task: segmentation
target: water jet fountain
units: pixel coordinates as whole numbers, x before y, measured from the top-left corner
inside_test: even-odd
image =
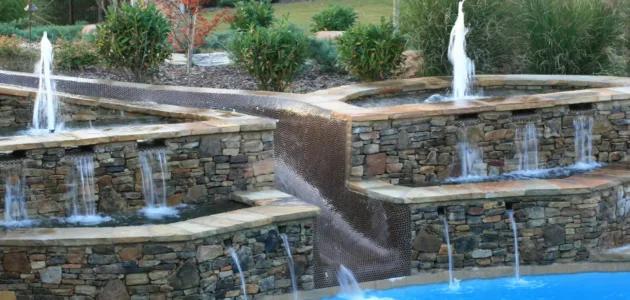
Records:
[[[54,81],[52,80],[53,56],[53,47],[48,38],[45,31],[41,41],[41,50],[40,59],[35,68],[35,72],[39,78],[39,85],[33,111],[32,128],[34,132],[45,132],[52,133],[59,130],[63,127],[63,123],[58,116],[59,104]]]
[[[466,36],[469,31],[465,23],[465,16],[463,8],[465,0],[461,0],[458,5],[458,15],[450,35],[448,51],[448,58],[453,67],[452,92],[451,97],[457,101],[464,100],[473,96],[472,91],[472,86],[475,74],[475,66],[473,61],[467,56],[466,49]]]

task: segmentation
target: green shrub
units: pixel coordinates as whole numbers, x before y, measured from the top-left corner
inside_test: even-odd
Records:
[[[210,50],[227,50],[230,41],[234,35],[234,31],[227,31],[225,32],[217,32],[210,35],[206,37],[205,42],[203,48]]]
[[[253,27],[246,31],[237,32],[229,46],[230,54],[237,65],[245,70],[257,80],[259,88],[263,90],[284,91],[294,79],[303,65],[308,55],[308,39],[303,32],[293,26],[289,26],[285,21],[271,27]]]
[[[524,37],[527,42],[525,58],[528,63],[528,71],[535,73],[586,74],[594,74],[600,72],[609,62],[608,50],[621,36],[622,20],[618,11],[599,0],[529,0],[521,3],[522,10]]]
[[[469,55],[475,62],[478,73],[500,73],[517,71],[520,67],[520,60],[514,59],[514,50],[519,48],[520,40],[515,31],[518,27],[515,23],[513,14],[515,14],[513,1],[499,0],[467,0],[464,6],[466,24],[470,31],[467,37],[467,50]],[[448,75],[452,69],[447,56],[450,33],[457,16],[458,1],[448,0],[407,0],[402,2],[401,15],[401,30],[408,37],[409,47],[421,52],[424,60],[422,75]]]
[[[244,0],[236,3],[235,8],[235,12],[233,21],[231,24],[231,28],[237,30],[246,31],[253,27],[269,27],[273,22],[273,9],[270,1],[266,0]]]
[[[37,53],[35,50],[28,48],[24,48],[21,46],[22,40],[13,36],[0,36],[0,69],[24,72],[33,72],[33,67],[37,59]]]
[[[331,41],[327,40],[323,40],[311,38],[309,44],[310,58],[314,60],[320,66],[320,70],[327,72],[339,72],[340,70],[338,62],[338,55],[335,43]]]
[[[357,19],[357,14],[353,8],[345,6],[332,5],[313,16],[313,23],[310,29],[314,32],[321,31],[345,31],[354,25]]]
[[[236,0],[219,0],[218,2],[218,6],[221,7],[234,7],[236,4]]]
[[[58,68],[64,70],[78,70],[97,65],[99,61],[99,57],[94,44],[86,41],[72,41],[58,40],[55,46],[55,63]]]
[[[373,24],[356,26],[345,32],[338,41],[339,59],[349,73],[363,80],[372,81],[385,79],[391,76],[400,65],[403,59],[402,53],[405,48],[405,41],[401,35],[395,31],[391,22],[386,22],[382,20],[380,25]]]
[[[110,8],[106,16],[106,20],[97,30],[97,48],[104,61],[113,66],[124,68],[132,72],[137,80],[143,80],[148,72],[156,69],[171,53],[171,46],[168,40],[171,25],[158,9],[153,4],[145,7],[124,4],[118,9]]]
[[[15,20],[24,17],[26,14],[24,10],[26,3],[24,0],[2,0],[0,3],[0,22],[7,22]]]

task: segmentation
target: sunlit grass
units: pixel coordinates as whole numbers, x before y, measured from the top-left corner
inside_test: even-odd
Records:
[[[287,17],[290,22],[307,31],[310,29],[310,25],[312,21],[312,16],[322,10],[329,5],[334,4],[340,4],[352,7],[356,10],[359,17],[359,22],[364,23],[376,23],[380,22],[381,17],[390,18],[392,14],[392,10],[393,0],[388,0],[309,0],[311,1],[301,2],[274,4],[276,18]],[[224,31],[230,27],[223,23],[216,31]],[[207,16],[212,17],[215,12],[211,11]]]

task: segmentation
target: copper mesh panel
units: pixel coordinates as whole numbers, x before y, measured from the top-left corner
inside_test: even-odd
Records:
[[[408,275],[410,271],[410,210],[404,206],[370,200],[349,191],[345,188],[346,148],[349,126],[346,122],[331,118],[328,113],[310,105],[279,97],[212,93],[207,90],[174,88],[80,80],[69,78],[57,79],[57,89],[61,92],[80,95],[103,97],[133,102],[146,101],[192,107],[226,109],[279,119],[275,148],[278,187],[322,208],[322,213],[315,222],[315,278],[316,288],[336,285],[336,271],[341,263],[354,271],[360,281],[375,280]],[[36,88],[38,80],[29,74],[0,72],[0,83]]]

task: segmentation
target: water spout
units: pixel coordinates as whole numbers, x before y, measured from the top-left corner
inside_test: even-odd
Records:
[[[94,164],[92,155],[81,155],[70,158],[72,165],[72,171],[69,177],[71,181],[70,188],[70,195],[72,214],[67,220],[72,223],[78,223],[86,225],[94,225],[111,219],[97,214],[96,203],[96,192],[94,174]]]
[[[514,216],[514,211],[512,210],[508,210],[507,213],[508,213],[509,221],[510,221],[513,233],[513,238],[514,252],[515,262],[514,269],[515,279],[516,283],[521,281],[520,276],[520,257],[519,253],[518,232],[517,227]]]
[[[355,277],[353,273],[347,268],[343,265],[341,265],[337,274],[337,279],[339,283],[340,289],[340,294],[344,297],[351,299],[359,299],[363,297],[364,293],[362,289],[359,286],[358,282]]]
[[[166,149],[152,149],[139,152],[139,160],[141,169],[143,194],[145,201],[145,206],[141,211],[148,219],[159,219],[170,216],[177,216],[178,212],[174,207],[168,207],[167,200],[167,186],[166,181],[170,174],[168,169],[166,153]]]
[[[466,36],[469,31],[465,23],[465,15],[463,9],[463,7],[465,0],[459,2],[457,18],[450,34],[450,40],[448,50],[448,58],[453,67],[452,97],[456,100],[461,100],[466,98],[472,96],[472,85],[475,74],[475,66],[473,61],[467,56],[466,49]]]
[[[19,173],[19,169],[14,167],[10,167],[5,170],[3,168],[2,172],[6,174],[5,179],[4,212],[4,221],[2,224],[7,227],[23,227],[32,225],[32,220],[29,219],[26,204],[25,181]]]
[[[447,244],[448,263],[449,283],[449,289],[454,290],[460,289],[459,288],[459,280],[455,279],[453,273],[453,260],[451,242],[450,244],[449,227],[448,221],[446,215],[443,216],[444,237]]]
[[[298,300],[299,299],[297,282],[295,271],[295,266],[291,251],[290,246],[288,239],[288,236],[285,234],[281,234],[281,239],[282,237],[284,247],[287,254],[288,264],[289,269],[291,278],[292,288],[292,295],[294,300]]]
[[[519,163],[519,171],[534,171],[539,169],[539,164],[538,145],[539,145],[536,125],[532,123],[528,123],[524,128],[517,129],[516,134],[516,139],[518,143]]]
[[[32,128],[36,131],[44,131],[52,133],[61,128],[63,124],[58,116],[59,105],[56,93],[54,80],[52,80],[53,56],[53,47],[47,37],[47,33],[44,32],[41,42],[41,52],[40,59],[35,68],[35,72],[39,78],[39,86],[34,106],[32,122]]]
[[[242,292],[243,294],[243,299],[246,300],[248,299],[247,294],[245,279],[243,271],[241,267],[240,262],[238,255],[234,249],[230,247],[228,251],[233,261],[236,266],[239,273],[240,280]]]

